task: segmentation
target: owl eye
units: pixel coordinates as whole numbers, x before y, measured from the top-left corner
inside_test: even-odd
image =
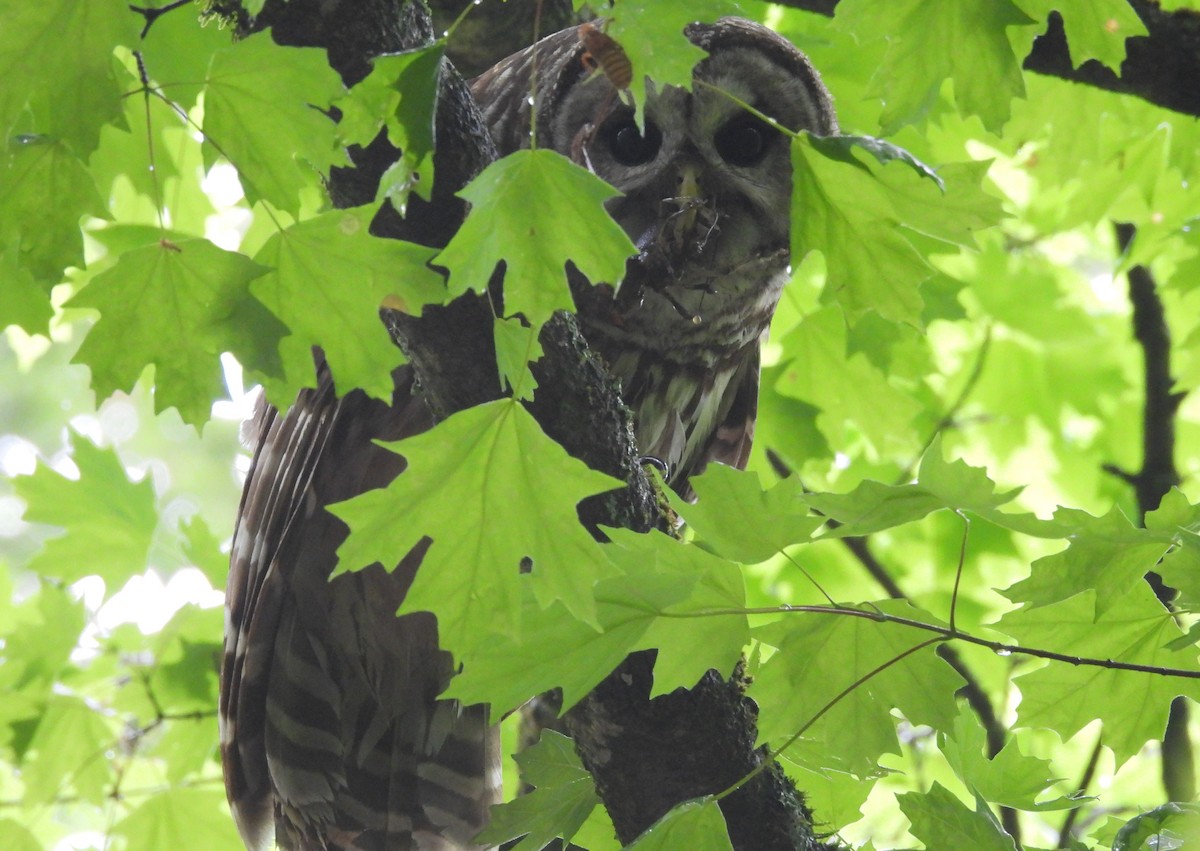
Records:
[[[719,130],[714,138],[714,145],[720,156],[728,163],[735,166],[746,167],[758,164],[765,156],[772,137],[777,131],[755,116],[743,115],[732,120]]]
[[[652,122],[646,121],[644,136],[639,130],[635,122],[630,118],[619,121],[610,126],[607,133],[608,144],[614,158],[623,165],[639,165],[647,163],[655,157],[661,145],[662,139],[660,131]]]

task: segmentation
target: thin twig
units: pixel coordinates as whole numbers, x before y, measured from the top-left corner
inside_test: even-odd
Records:
[[[162,238],[166,240],[166,230],[164,216],[165,206],[157,167],[153,136],[154,128],[151,117],[150,102],[150,95],[152,88],[141,51],[134,51],[133,55],[136,61],[143,92],[143,102],[146,126],[146,140],[148,161],[154,193],[155,212]]]
[[[905,469],[893,483],[899,485],[911,481],[914,472],[921,459],[939,436],[956,422],[958,415],[980,380],[992,340],[992,328],[990,324],[985,328],[984,338],[976,354],[972,369],[958,394],[936,423],[920,449]]]
[[[840,691],[815,713],[791,736],[783,744],[776,748],[751,771],[726,789],[714,796],[714,800],[721,800],[744,786],[773,763],[798,739],[822,717],[842,700],[869,680],[911,655],[944,639],[938,638],[931,638],[912,647],[887,660],[860,677]]]
[[[115,794],[111,793],[105,796],[113,800],[126,800],[165,793],[175,789],[204,787],[224,784],[223,778],[217,776],[169,784],[163,784],[126,790]],[[94,797],[90,794],[71,794],[56,797],[45,803],[48,807],[81,803],[94,803]],[[0,809],[25,808],[29,807],[29,801],[23,799],[0,799]]]
[[[145,23],[139,37],[144,40],[154,22],[163,15],[173,10],[189,4],[194,0],[176,0],[166,6],[159,8],[141,7],[130,4],[128,8],[132,11],[142,15],[145,20]]]
[[[1076,793],[1081,795],[1085,793],[1092,781],[1097,767],[1102,745],[1102,733],[1097,738],[1086,766],[1077,786]],[[1060,829],[1058,841],[1055,847],[1059,849],[1064,849],[1070,846],[1074,826],[1082,810],[1079,805],[1069,810]]]

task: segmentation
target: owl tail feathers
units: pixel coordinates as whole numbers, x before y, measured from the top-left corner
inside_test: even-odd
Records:
[[[335,772],[306,772],[293,763],[288,774],[287,797],[277,785],[274,801],[275,839],[284,851],[493,851],[471,841],[487,822],[490,805],[499,799],[499,732],[487,723],[486,708],[476,706],[463,709],[453,701],[436,701],[420,727],[420,733],[397,719],[368,752],[346,757]],[[334,782],[323,787],[325,795],[302,794],[298,778]],[[315,756],[310,741],[310,764]]]
[[[456,702],[439,703],[439,720],[450,721],[443,735],[432,724],[431,734],[441,741],[430,741],[428,755],[420,759],[417,770],[419,805],[428,824],[428,829],[414,831],[415,848],[419,851],[492,851],[494,846],[477,845],[471,841],[487,824],[491,805],[499,802],[501,794],[500,744],[498,730],[489,723],[487,708],[483,706],[460,707]]]

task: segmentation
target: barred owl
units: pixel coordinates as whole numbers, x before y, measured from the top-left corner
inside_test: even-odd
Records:
[[[437,698],[453,674],[453,661],[437,644],[437,623],[428,612],[394,617],[421,561],[421,546],[397,565],[329,578],[347,528],[324,507],[388,483],[403,472],[404,460],[374,442],[399,439],[431,428],[432,418],[407,367],[397,370],[391,405],[354,391],[339,399],[324,367],[316,389],[303,391],[285,415],[263,405],[256,417],[255,457],[246,481],[231,553],[220,702],[221,743],[227,791],[240,833],[249,848],[348,849],[367,851],[454,851],[469,849],[499,791],[498,738],[483,708]],[[728,19],[687,28],[688,38],[711,54],[696,66],[694,90],[650,90],[644,134],[607,73],[609,58],[595,55],[575,29],[560,32],[494,66],[471,84],[502,155],[527,145],[531,109],[526,101],[534,51],[538,53],[538,140],[590,169],[622,191],[609,210],[640,249],[621,282],[571,281],[585,335],[621,383],[642,451],[665,462],[673,486],[686,493],[687,477],[712,459],[741,467],[748,453],[756,410],[759,348],[786,277],[790,174],[787,139],[736,101],[740,100],[788,127],[826,135],[837,131],[829,96],[807,60],[788,42],[755,23]]]

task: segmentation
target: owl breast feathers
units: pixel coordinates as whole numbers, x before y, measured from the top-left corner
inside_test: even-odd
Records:
[[[321,365],[317,389],[303,391],[285,415],[261,407],[254,460],[247,478],[231,553],[220,702],[221,743],[227,791],[240,833],[249,848],[385,851],[459,851],[470,848],[499,794],[499,739],[483,708],[438,698],[454,672],[451,657],[437,647],[437,622],[427,612],[394,617],[422,559],[420,546],[399,564],[329,578],[347,528],[325,506],[387,484],[403,472],[404,460],[375,443],[410,436],[433,426],[407,366],[397,371],[390,405],[355,391],[338,398],[327,368]],[[672,486],[687,494],[687,479],[711,459],[742,467],[749,451],[757,401],[759,349],[787,275],[790,192],[789,140],[761,116],[823,136],[837,131],[829,95],[806,59],[790,43],[760,25],[726,18],[715,25],[691,25],[686,35],[710,55],[696,66],[693,90],[649,87],[643,130],[617,87],[630,71],[601,29],[563,31],[499,63],[471,84],[501,154],[527,146],[532,109],[527,101],[535,51],[538,57],[537,138],[622,191],[608,209],[638,247],[622,281],[590,282],[577,275],[571,284],[587,339],[620,382],[642,452],[668,464]]]

